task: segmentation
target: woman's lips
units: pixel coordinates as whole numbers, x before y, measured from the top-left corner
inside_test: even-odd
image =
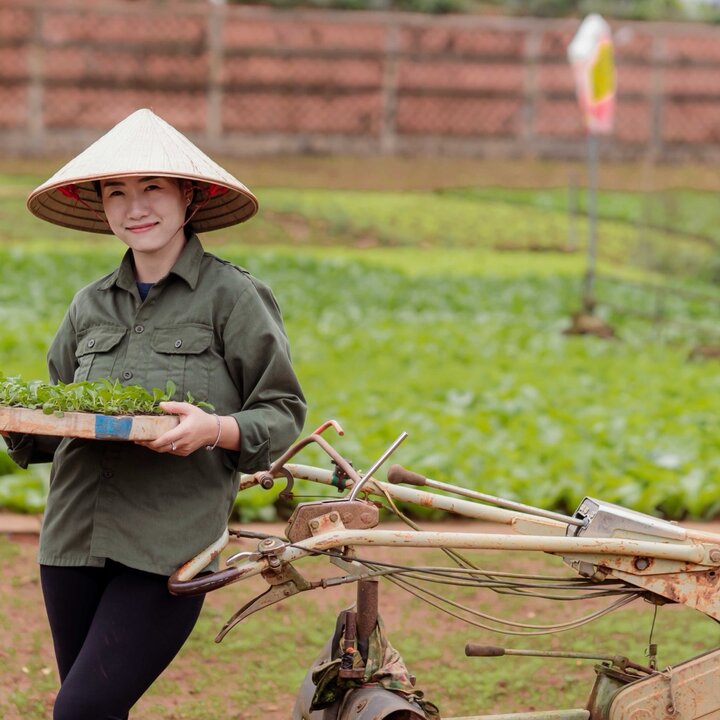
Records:
[[[130,232],[136,233],[140,233],[146,231],[155,227],[158,224],[154,222],[135,226],[127,226],[126,229]]]

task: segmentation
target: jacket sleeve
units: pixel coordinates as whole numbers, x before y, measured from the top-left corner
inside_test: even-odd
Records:
[[[270,289],[253,279],[237,301],[224,328],[225,361],[233,381],[241,391],[242,407],[233,415],[240,429],[241,444],[237,462],[238,471],[249,473],[268,468],[272,461],[283,453],[297,437],[305,421],[306,401],[291,363],[289,347],[279,309]]]
[[[60,381],[66,383],[73,381],[76,366],[75,351],[75,332],[71,317],[72,307],[66,314],[50,347],[47,358],[49,375],[51,382],[56,383]],[[30,463],[46,463],[52,461],[56,450],[62,439],[61,437],[16,433],[11,433],[8,442],[8,454],[20,467],[27,468]]]
[[[73,382],[78,363],[75,353],[77,348],[77,337],[73,319],[74,302],[64,317],[48,351],[47,360],[49,376],[52,383],[69,383]]]

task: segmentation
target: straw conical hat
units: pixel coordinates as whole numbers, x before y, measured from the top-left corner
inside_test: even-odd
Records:
[[[27,208],[38,217],[61,226],[97,233],[112,233],[105,219],[101,200],[92,184],[96,180],[135,175],[185,178],[196,182],[201,195],[191,222],[194,229],[201,232],[222,228],[250,219],[258,209],[257,199],[247,187],[207,156],[183,135],[147,108],[131,114],[67,164],[29,195]]]

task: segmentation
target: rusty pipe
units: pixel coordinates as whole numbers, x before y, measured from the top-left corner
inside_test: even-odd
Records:
[[[367,578],[358,581],[357,588],[357,645],[365,664],[368,657],[369,640],[377,624],[378,612],[379,580],[375,578]]]

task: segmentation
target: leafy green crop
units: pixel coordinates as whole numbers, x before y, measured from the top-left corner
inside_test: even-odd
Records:
[[[262,192],[265,211],[248,226],[204,236],[207,249],[249,270],[272,287],[282,309],[296,369],[310,406],[305,433],[332,416],[346,428],[345,438],[327,437],[358,469],[367,468],[403,429],[411,435],[393,459],[433,478],[551,509],[571,511],[585,494],[665,517],[711,518],[720,515],[720,417],[716,408],[720,378],[713,360],[687,361],[692,346],[718,342],[718,288],[700,280],[714,275],[720,234],[713,230],[711,196],[677,191],[646,213],[644,197],[600,193],[598,311],[618,332],[615,342],[563,334],[579,304],[585,224],[579,217],[576,229],[577,252],[549,252],[571,240],[564,192],[536,193],[487,189],[437,193],[356,193],[278,188]],[[123,249],[116,240],[79,240],[69,232],[56,242],[52,225],[41,237],[28,225],[22,243],[2,243],[3,233],[22,227],[13,220],[0,233],[0,365],[7,373],[43,378],[46,350],[75,291],[116,267]],[[275,493],[258,488],[239,494],[237,509],[243,520],[272,518]],[[659,274],[672,271],[673,285],[690,293],[665,295],[650,285],[669,282]],[[672,322],[656,323],[622,314],[613,308],[628,308]],[[301,461],[327,465],[327,457],[310,446]],[[547,252],[519,252],[519,248],[542,246]],[[315,486],[305,486],[298,493],[315,493]]]
[[[128,386],[105,378],[95,382],[87,381],[67,384],[63,383],[51,384],[37,380],[25,381],[18,377],[5,378],[0,372],[0,405],[37,409],[42,409],[45,414],[69,412],[86,412],[115,415],[162,414],[159,404],[172,399],[176,389],[175,384],[169,380],[164,391],[155,387],[151,392],[141,386],[136,385]],[[208,403],[198,402],[188,393],[187,401],[200,407],[213,408]]]

